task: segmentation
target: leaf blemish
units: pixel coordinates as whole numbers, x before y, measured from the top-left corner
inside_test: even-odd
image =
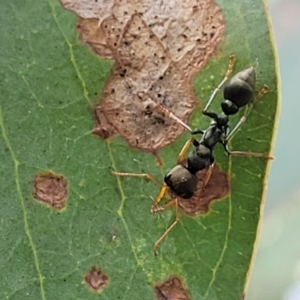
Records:
[[[155,292],[156,296],[156,300],[167,300],[165,299],[172,300],[190,300],[190,298],[179,277],[171,277],[162,283],[154,287]]]
[[[68,191],[67,188],[67,182],[65,178],[61,175],[55,174],[51,172],[46,172],[48,173],[37,174],[34,179],[32,183],[32,193],[33,197],[36,201],[48,206],[56,210],[62,210],[66,205]]]
[[[84,281],[88,288],[97,293],[101,292],[105,286],[109,283],[109,279],[107,275],[97,266],[92,266],[88,273],[84,276]]]
[[[141,1],[134,6],[123,2],[105,1],[101,4],[77,0],[61,0],[63,7],[75,12],[80,17],[77,27],[82,41],[90,46],[95,53],[102,57],[115,60],[111,75],[105,86],[101,101],[95,108],[96,118],[102,122],[96,122],[93,132],[105,139],[116,133],[122,136],[131,146],[143,151],[154,152],[175,141],[183,131],[182,127],[156,109],[157,104],[164,105],[166,109],[174,113],[184,122],[188,122],[197,102],[191,83],[191,77],[203,68],[216,49],[223,37],[225,29],[225,24],[221,10],[213,0],[203,0],[200,5],[187,5],[185,0],[178,1],[176,7],[162,8],[160,1]],[[152,114],[144,114],[145,108],[150,102]],[[196,41],[202,39],[201,45]],[[164,122],[157,122],[158,118]],[[112,127],[108,128],[107,122]]]

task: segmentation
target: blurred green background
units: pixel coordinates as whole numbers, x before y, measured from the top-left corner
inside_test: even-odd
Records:
[[[268,185],[268,189],[261,229],[261,234],[251,276],[246,300],[275,300],[279,299],[288,300],[300,300],[300,150],[300,48],[300,0],[268,0],[278,54],[281,79],[281,109],[274,154],[276,159],[272,164]]]

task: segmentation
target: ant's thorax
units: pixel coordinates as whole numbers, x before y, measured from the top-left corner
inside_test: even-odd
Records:
[[[222,112],[210,123],[215,122],[216,126],[220,128],[226,127],[229,121],[229,119],[228,115],[227,115],[223,112]]]
[[[214,147],[215,147],[217,143],[221,142],[223,134],[225,136],[227,132],[229,127],[228,126],[229,119],[227,115],[223,112],[218,115],[215,115],[207,129],[205,130],[203,135],[199,143],[203,145],[212,151]]]

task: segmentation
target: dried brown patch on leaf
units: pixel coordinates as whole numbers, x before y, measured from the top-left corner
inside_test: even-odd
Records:
[[[221,10],[215,3],[214,1],[193,1],[193,12],[188,9],[182,10],[182,14],[180,14],[180,24],[183,29],[179,35],[175,35],[173,39],[175,43],[181,36],[183,39],[183,45],[182,49],[177,47],[174,48],[169,46],[175,53],[175,49],[179,53],[184,52],[180,55],[178,54],[179,64],[186,77],[190,79],[193,75],[203,68],[210,58],[216,51],[218,45],[223,38],[225,29],[225,24]],[[189,0],[189,5],[192,4]]]
[[[223,36],[225,27],[222,12],[213,0],[170,1],[146,0],[137,1],[133,0],[98,1],[95,7],[87,0],[61,0],[64,7],[73,11],[82,18],[77,25],[81,40],[90,45],[95,52],[101,56],[108,58],[113,58],[117,61],[104,91],[100,107],[107,120],[118,133],[128,141],[130,145],[144,151],[154,152],[174,141],[184,131],[179,126],[156,110],[156,105],[160,104],[187,123],[195,105],[196,99],[190,83],[191,77],[203,67],[216,49]],[[97,125],[100,132],[101,126]]]
[[[89,19],[93,18],[98,20],[98,24],[106,39],[106,44],[109,49],[118,52],[117,45],[122,37],[122,33],[128,21],[135,14],[139,14],[143,20],[152,30],[155,35],[161,42],[164,48],[169,52],[173,62],[177,63],[182,72],[189,78],[196,72],[200,70],[215,51],[224,34],[225,24],[222,12],[216,3],[212,0],[204,0],[200,2],[197,0],[186,1],[182,0],[177,1],[143,0],[139,1],[129,0],[100,0],[96,2],[87,0],[61,0],[63,6],[72,11],[82,18]],[[149,46],[147,51],[152,52]]]
[[[137,14],[128,23],[127,30],[121,43],[118,59],[119,63],[113,68],[112,75],[104,89],[102,102],[100,106],[108,121],[118,132],[122,136],[127,140],[130,145],[145,151],[153,152],[171,143],[183,132],[183,128],[177,123],[172,120],[155,108],[159,103],[172,112],[176,113],[178,117],[187,123],[195,105],[196,100],[190,86],[181,75],[177,67],[171,64],[170,58],[150,29]],[[149,43],[155,51],[148,53],[136,45],[145,42]],[[131,56],[135,50],[138,54]]]
[[[32,183],[32,194],[34,199],[39,202],[57,210],[63,209],[66,205],[68,191],[67,188],[67,181],[62,175],[58,175],[51,172],[36,175]]]
[[[127,70],[124,79],[132,88],[134,93],[143,92],[148,91],[152,84],[158,80],[162,74],[168,67],[172,63],[171,58],[168,53],[163,47],[159,40],[148,26],[139,15],[135,14],[126,24],[123,35],[119,42],[116,59],[118,63],[122,68]]]
[[[84,276],[84,281],[88,288],[95,292],[101,292],[105,286],[109,283],[109,279],[107,275],[97,266],[92,266],[88,273]]]
[[[213,170],[212,174],[204,190],[202,192],[202,186],[207,170],[202,170],[197,173],[197,176],[199,180],[195,194],[189,199],[178,198],[179,202],[179,205],[183,210],[186,214],[194,216],[195,215],[207,213],[209,209],[211,203],[216,200],[224,198],[229,192],[229,185],[228,176],[226,172],[222,172],[216,165]]]
[[[155,289],[156,299],[159,300],[189,300],[190,298],[181,281],[179,277],[171,277],[162,283],[158,285],[156,285],[154,289]]]

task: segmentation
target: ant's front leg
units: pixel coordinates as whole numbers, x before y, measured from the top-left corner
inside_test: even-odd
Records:
[[[161,189],[158,195],[154,201],[151,207],[151,212],[154,213],[159,213],[172,206],[175,206],[176,219],[175,220],[166,230],[163,234],[155,243],[153,247],[153,251],[156,256],[157,254],[157,248],[159,245],[165,238],[168,234],[176,225],[179,221],[178,202],[177,198],[172,199],[168,201],[168,202],[161,206],[159,206],[160,203],[164,197],[169,188],[168,186],[162,183],[155,178],[151,175],[146,173],[132,173],[118,172],[114,170],[110,169],[110,171],[113,175],[117,176],[126,177],[138,177],[147,179],[152,181],[160,185]]]
[[[151,175],[146,173],[136,173],[120,172],[116,171],[111,168],[109,168],[111,173],[112,174],[116,176],[125,177],[136,177],[145,178],[154,182],[163,187],[165,185]]]
[[[190,127],[174,114],[160,104],[157,104],[156,106],[156,110],[157,109],[163,113],[165,115],[174,120],[183,127],[187,130],[191,132],[193,130]]]
[[[205,132],[205,131],[198,129],[194,129],[196,130],[193,130],[190,132],[192,135],[201,134],[203,135]]]
[[[178,207],[178,202],[177,198],[175,198],[170,200],[162,207],[162,210],[155,212],[159,212],[171,206],[175,206],[175,212],[176,216],[175,220],[166,230],[161,236],[155,243],[153,247],[153,251],[156,256],[158,255],[157,249],[158,245],[162,242],[169,233],[176,225],[179,221],[180,219]]]

